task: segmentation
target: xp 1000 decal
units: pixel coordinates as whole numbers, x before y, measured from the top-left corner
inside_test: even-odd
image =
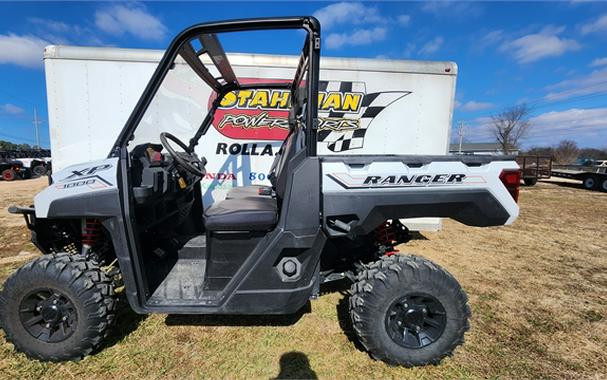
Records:
[[[95,166],[80,169],[72,169],[67,177],[59,180],[55,187],[55,188],[60,190],[76,188],[77,187],[86,186],[92,189],[98,189],[114,186],[110,182],[99,175],[98,173],[112,168],[112,164],[103,164]]]
[[[318,108],[319,119],[318,134],[318,141],[326,144],[329,151],[338,152],[362,148],[366,132],[372,125],[374,119],[384,110],[396,101],[412,93],[408,91],[394,91],[367,93],[365,82],[337,81],[319,81]],[[223,135],[231,139],[248,140],[282,141],[286,138],[288,131],[288,116],[290,105],[290,91],[280,89],[255,89],[237,91],[227,94],[222,100],[216,112],[213,126]],[[281,80],[242,79],[241,83],[278,82],[286,82]],[[214,93],[209,100],[209,107],[215,98]]]

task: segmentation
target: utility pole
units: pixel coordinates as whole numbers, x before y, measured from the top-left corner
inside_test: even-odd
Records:
[[[459,142],[459,146],[458,153],[461,154],[462,154],[462,146],[463,138],[465,133],[465,129],[464,122],[462,121],[460,121],[458,130]]]
[[[39,129],[39,124],[40,126],[41,121],[38,120],[37,111],[36,107],[34,107],[34,117],[33,122],[35,130],[36,144],[36,149],[40,149]]]

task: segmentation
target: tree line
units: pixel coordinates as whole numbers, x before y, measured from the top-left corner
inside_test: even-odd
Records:
[[[11,150],[11,151],[16,150],[29,150],[40,149],[34,145],[25,144],[18,144],[3,140],[0,140],[0,150],[4,151]]]
[[[526,104],[519,104],[508,108],[501,112],[492,116],[488,128],[493,134],[496,142],[499,143],[504,154],[510,154],[519,148],[521,142],[527,136],[531,129],[532,125],[529,120],[530,110]],[[575,141],[566,139],[555,146],[534,146],[521,154],[549,156],[558,164],[572,164],[580,159],[589,160],[603,160],[607,159],[607,147],[603,149],[587,148],[580,148]]]
[[[579,148],[575,142],[571,140],[562,140],[559,144],[553,147],[533,147],[523,153],[523,154],[532,155],[549,156],[558,164],[569,164],[574,163],[579,160],[607,160],[607,149],[583,148]]]

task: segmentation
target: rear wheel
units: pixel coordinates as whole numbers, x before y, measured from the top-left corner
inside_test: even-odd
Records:
[[[40,164],[33,167],[32,170],[34,176],[38,177],[46,175],[47,171],[46,165]]]
[[[601,187],[602,191],[607,192],[607,178],[603,180],[602,183]]]
[[[16,174],[14,170],[12,169],[5,169],[2,173],[2,179],[6,181],[12,181],[16,178]]]
[[[45,255],[23,266],[7,280],[0,295],[0,326],[5,331],[6,339],[14,345],[16,349],[33,358],[54,361],[77,360],[91,353],[101,343],[113,321],[117,302],[114,293],[112,282],[96,264],[79,255],[70,255],[65,252],[54,255]]]
[[[358,281],[351,287],[350,312],[353,326],[362,344],[374,358],[394,365],[415,366],[439,363],[444,357],[452,355],[454,349],[464,341],[464,334],[469,328],[470,309],[467,303],[467,297],[454,277],[437,265],[421,257],[396,255],[380,259],[358,275]]]
[[[593,176],[588,176],[590,177],[586,177],[583,181],[583,184],[584,188],[588,190],[592,190],[596,188],[598,183],[597,179]]]
[[[524,178],[524,182],[526,186],[533,186],[537,184],[537,178]]]

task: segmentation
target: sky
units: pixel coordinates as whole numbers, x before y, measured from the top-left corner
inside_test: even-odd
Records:
[[[530,107],[531,131],[522,144],[523,148],[555,145],[563,139],[575,140],[580,147],[607,148],[607,2],[578,1],[564,2],[228,2],[0,2],[0,139],[31,144],[36,143],[33,114],[36,107],[40,123],[40,140],[43,147],[49,146],[45,80],[42,56],[44,47],[51,44],[164,49],[178,32],[190,25],[200,22],[236,18],[289,15],[314,15],[322,22],[322,52],[323,56],[455,61],[459,68],[452,134],[455,139],[460,121],[464,126],[464,142],[494,142],[488,127],[492,116],[509,107],[523,103]],[[226,51],[288,54],[298,50],[301,41],[288,34],[262,35],[257,39],[242,41],[232,38]]]

